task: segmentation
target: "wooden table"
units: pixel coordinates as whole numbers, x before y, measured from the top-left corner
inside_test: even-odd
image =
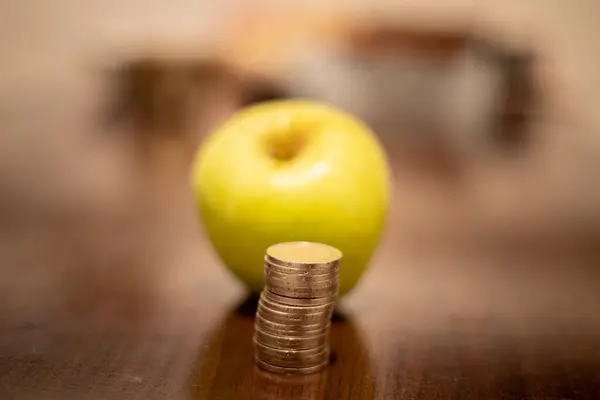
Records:
[[[394,212],[385,239],[367,274],[353,293],[343,300],[332,327],[331,344],[336,356],[324,373],[306,377],[272,375],[257,369],[252,362],[252,344],[254,300],[247,297],[242,287],[218,262],[199,230],[188,195],[182,188],[183,197],[166,199],[172,206],[124,206],[119,210],[39,214],[34,220],[7,228],[3,237],[0,324],[0,399],[212,399],[429,399],[600,399],[600,272],[571,258],[513,258],[478,254],[474,251],[444,253],[428,246],[423,252],[405,252]]]

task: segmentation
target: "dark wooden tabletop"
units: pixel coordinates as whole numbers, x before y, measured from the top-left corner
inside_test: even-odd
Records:
[[[600,399],[600,278],[594,263],[551,255],[552,248],[542,248],[541,257],[509,257],[504,251],[491,255],[468,246],[464,252],[426,242],[422,247],[403,241],[398,211],[402,201],[397,197],[384,241],[360,285],[342,301],[332,327],[331,340],[334,356],[328,369],[320,374],[303,377],[271,375],[254,367],[252,356],[254,299],[248,297],[240,283],[220,264],[201,234],[184,181],[178,189],[166,189],[161,185],[163,197],[153,202],[137,198],[135,206],[89,211],[53,208],[45,213],[38,205],[6,220],[0,255],[2,267],[0,318],[0,399],[212,399],[430,399]],[[179,190],[182,196],[166,196]]]

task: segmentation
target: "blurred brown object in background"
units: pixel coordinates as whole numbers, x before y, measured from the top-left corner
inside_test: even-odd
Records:
[[[180,132],[186,129],[200,110],[203,100],[212,101],[211,95],[218,91],[227,90],[230,95],[235,96],[239,90],[240,78],[230,67],[217,60],[171,60],[167,57],[144,57],[125,62],[115,71],[116,94],[110,111],[109,120],[113,122],[128,120],[133,123],[135,129],[157,133],[168,133]]]
[[[291,93],[282,85],[274,80],[262,78],[252,78],[247,80],[246,84],[243,88],[240,105],[242,107],[266,101],[282,100],[291,97]]]
[[[508,49],[490,39],[477,38],[472,39],[472,46],[482,59],[489,63],[497,65],[503,76],[501,98],[502,102],[497,114],[496,126],[489,139],[495,145],[503,149],[521,148],[527,145],[530,139],[530,132],[527,128],[529,123],[539,111],[542,93],[540,89],[540,79],[534,71],[537,64],[536,54],[531,50]]]
[[[536,84],[536,80],[533,71],[533,65],[535,61],[532,55],[528,54],[518,55],[516,54],[506,60],[506,79],[507,91],[505,99],[505,107],[500,117],[497,141],[500,145],[507,146],[511,148],[525,146],[530,139],[529,129],[527,129],[528,123],[538,104],[539,98],[541,94]]]
[[[199,119],[206,119],[212,110],[209,106],[232,105],[236,108],[258,102],[286,98],[287,94],[282,86],[267,78],[244,74],[226,63],[215,58],[182,60],[172,60],[167,57],[154,56],[137,58],[124,63],[116,70],[114,75],[115,95],[111,100],[108,117],[108,122],[117,123],[127,121],[132,123],[135,130],[170,136],[180,135],[191,128],[195,128],[194,123]]]
[[[405,73],[402,62],[407,59],[424,62],[428,65],[442,67],[435,69],[436,75],[447,75],[443,80],[454,80],[461,70],[454,67],[466,59],[471,68],[458,86],[453,86],[452,101],[462,101],[464,85],[479,85],[475,92],[466,92],[475,97],[470,102],[488,104],[488,108],[475,107],[476,112],[483,112],[488,121],[482,124],[466,126],[482,131],[473,134],[486,136],[494,146],[520,146],[526,144],[528,135],[526,124],[537,104],[537,93],[535,85],[534,66],[535,58],[530,50],[512,49],[501,44],[493,38],[482,37],[468,29],[462,30],[437,30],[424,27],[416,28],[372,24],[364,26],[359,26],[351,30],[346,44],[351,54],[372,62],[397,62],[399,68],[390,72],[402,80]],[[478,80],[477,75],[485,70],[486,80]],[[393,81],[395,77],[390,75],[388,80]],[[451,109],[450,104],[446,104],[446,109]],[[454,127],[447,126],[451,131]],[[430,115],[435,119],[437,115]]]
[[[433,66],[433,73],[438,76],[447,75],[444,80],[451,79],[451,67],[467,48],[469,39],[467,32],[458,31],[434,30],[423,27],[416,28],[382,24],[356,25],[350,29],[344,44],[350,54],[370,66],[369,70],[376,74],[381,73],[380,79],[390,81],[388,85],[395,86],[394,80],[406,80],[414,68]],[[457,152],[452,143],[452,127],[446,126],[446,131],[440,132],[437,126],[425,126],[424,121],[435,121],[438,117],[432,105],[431,90],[436,91],[441,87],[413,85],[413,89],[399,104],[392,98],[386,97],[385,90],[379,90],[383,96],[377,101],[389,103],[383,107],[389,111],[375,116],[374,126],[379,132],[394,142],[400,139],[397,146],[403,160],[417,170],[445,182],[456,183],[460,179],[463,167],[463,158]],[[427,117],[419,121],[419,107],[427,107]],[[388,122],[396,119],[397,115],[402,115],[404,127]],[[394,69],[380,68],[373,68],[379,63],[383,65],[396,65]],[[430,101],[415,104],[424,96]],[[406,133],[391,132],[392,129],[406,130]],[[425,72],[422,76],[427,80]],[[408,106],[406,102],[414,104]],[[417,126],[410,125],[416,122]]]
[[[446,59],[456,57],[458,53],[467,46],[468,38],[464,32],[441,31],[435,32],[424,28],[412,29],[396,26],[375,25],[357,26],[350,31],[348,37],[348,44],[354,53],[370,58],[405,56],[410,55],[414,56]]]
[[[105,106],[105,131],[112,132],[110,140],[126,155],[127,171],[131,175],[129,189],[135,198],[143,197],[161,202],[177,191],[172,176],[186,176],[195,150],[205,136],[236,110],[240,102],[243,83],[238,73],[220,59],[198,56],[191,52],[183,57],[173,56],[170,52],[155,49],[147,56],[140,51],[116,64],[116,68],[109,72],[107,82],[110,89]]]
[[[112,136],[125,151],[132,163],[132,189],[136,197],[159,198],[167,197],[178,189],[170,188],[173,183],[170,174],[175,173],[179,176],[187,175],[190,163],[196,150],[205,137],[219,125],[241,107],[258,102],[286,97],[285,91],[275,82],[265,77],[254,76],[240,71],[217,57],[195,57],[191,51],[187,57],[181,58],[170,56],[164,52],[157,51],[151,56],[141,56],[123,61],[109,77],[109,83],[113,90],[108,100],[107,121],[117,134]]]

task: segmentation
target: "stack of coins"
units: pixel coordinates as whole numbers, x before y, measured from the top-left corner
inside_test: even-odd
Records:
[[[339,279],[339,265],[343,254],[338,249],[324,244],[307,242],[286,242],[268,247],[264,261],[265,275],[265,287],[261,294],[256,315],[254,342],[255,348],[255,360],[258,366],[271,372],[305,374],[317,372],[327,366],[330,354],[329,341],[330,324],[338,293]]]

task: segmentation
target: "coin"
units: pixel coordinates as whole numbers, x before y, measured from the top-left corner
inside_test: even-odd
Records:
[[[265,280],[270,287],[269,282],[275,285],[283,286],[287,288],[294,289],[320,289],[332,287],[337,285],[338,281],[337,277],[330,279],[320,281],[312,282],[291,281],[283,279],[278,278],[267,274],[265,277]]]
[[[292,267],[284,265],[278,264],[274,261],[269,261],[269,259],[265,257],[264,262],[265,272],[268,270],[279,273],[288,274],[306,275],[313,274],[317,275],[338,273],[339,269],[339,262],[322,264],[303,264],[299,266]]]
[[[331,304],[336,304],[337,296],[322,297],[316,298],[296,298],[284,296],[274,293],[267,289],[262,291],[262,296],[266,299],[283,305],[296,306],[307,306],[307,307],[320,305]]]
[[[313,283],[319,283],[319,282],[335,280],[337,279],[339,275],[337,271],[330,273],[316,274],[304,272],[302,273],[284,273],[275,271],[266,266],[265,269],[265,275],[271,278],[275,278],[296,283],[303,285],[309,285]]]
[[[291,267],[309,269],[316,264],[316,266],[323,266],[330,264],[339,263],[342,257],[341,251],[331,246],[322,243],[306,242],[287,242],[275,244],[269,247],[266,252],[266,257],[269,262],[286,267]]]
[[[267,249],[264,262],[265,287],[259,299],[255,321],[255,331],[253,339],[256,362],[261,368],[277,372],[301,374],[315,372],[325,367],[329,363],[330,351],[328,340],[332,315],[336,304],[339,287],[339,265],[342,255],[340,251],[325,244],[306,242],[289,242],[273,245]]]
[[[258,307],[258,311],[262,317],[276,323],[290,325],[302,325],[325,324],[331,320],[333,310],[308,314],[294,314],[276,311],[268,308],[264,305],[259,303]]]
[[[321,317],[331,318],[333,311],[333,307],[325,307],[321,306],[321,308],[305,307],[291,307],[283,305],[278,305],[273,308],[270,306],[274,303],[269,303],[268,301],[260,300],[258,304],[258,308],[260,311],[262,316],[274,322],[279,323],[276,319],[280,319],[284,321],[300,321],[310,325],[318,322]],[[311,322],[311,320],[316,320],[316,322]]]
[[[286,348],[298,350],[309,349],[322,346],[327,343],[329,336],[329,332],[322,333],[316,336],[301,337],[287,336],[280,336],[280,334],[272,334],[264,332],[259,329],[256,329],[254,339],[258,342],[270,347],[279,348]]]
[[[333,311],[335,306],[335,302],[332,302],[320,305],[308,305],[302,306],[285,304],[280,302],[271,300],[263,291],[260,296],[259,303],[263,304],[268,308],[272,310],[285,313],[296,314],[309,314],[321,312],[326,312]]]
[[[338,280],[326,281],[312,284],[308,286],[297,286],[285,281],[267,276],[266,279],[266,284],[270,291],[279,295],[288,297],[305,298],[330,297],[338,294]]]
[[[294,368],[292,367],[284,367],[272,365],[262,360],[257,356],[255,356],[255,361],[257,365],[261,368],[265,370],[273,373],[284,374],[304,374],[306,375],[320,372],[321,371],[326,368],[329,363],[329,360],[326,360],[323,364],[307,367]]]
[[[329,359],[330,350],[327,345],[316,348],[305,350],[278,349],[266,346],[254,340],[255,353],[260,359],[272,365],[287,367],[307,367],[321,364]]]
[[[315,336],[328,330],[331,323],[329,320],[325,325],[324,323],[310,324],[293,324],[270,321],[268,313],[265,317],[258,311],[254,323],[255,327],[265,332],[272,333],[279,335],[298,336]]]
[[[264,311],[270,313],[274,312],[279,314],[274,315],[279,318],[282,313],[290,316],[289,319],[293,320],[304,321],[310,324],[309,320],[316,318],[317,315],[331,316],[334,309],[332,305],[307,307],[289,306],[273,303],[261,298],[257,306]]]
[[[270,289],[273,292],[280,295],[288,297],[303,298],[311,298],[328,297],[333,296],[338,294],[339,290],[337,285],[333,287],[312,289],[306,288],[295,288],[293,289],[282,286],[273,285]]]
[[[326,325],[322,324],[302,325],[296,325],[276,323],[263,318],[258,312],[255,321],[255,329],[259,329],[267,333],[291,336],[302,336],[300,337],[314,336],[326,332],[329,328],[330,324],[329,320]]]

